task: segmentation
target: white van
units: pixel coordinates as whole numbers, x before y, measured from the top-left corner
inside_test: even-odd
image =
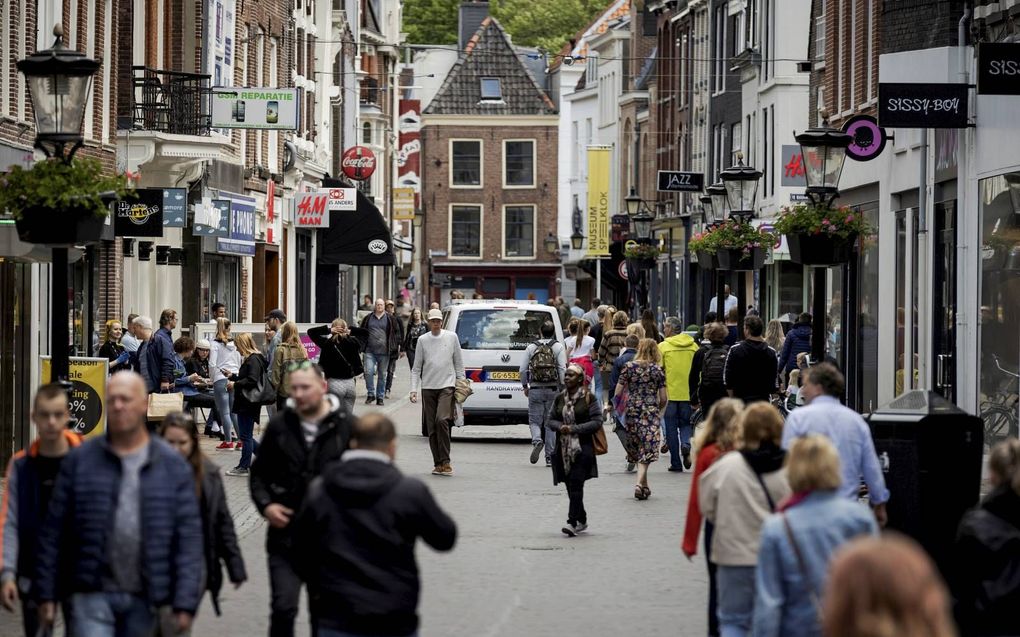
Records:
[[[530,301],[500,300],[456,300],[444,310],[444,328],[458,334],[466,375],[472,382],[473,393],[464,404],[465,425],[487,425],[528,424],[528,402],[520,382],[519,371],[527,346],[541,338],[541,327],[546,320],[553,322],[556,337],[562,343],[562,332],[558,314],[554,307]]]

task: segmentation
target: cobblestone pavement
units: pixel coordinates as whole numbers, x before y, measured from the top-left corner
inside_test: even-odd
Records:
[[[422,545],[418,551],[423,589],[421,605],[422,637],[530,637],[580,635],[700,636],[706,634],[707,577],[701,555],[689,563],[678,550],[691,474],[668,474],[665,461],[654,464],[650,478],[651,498],[644,503],[633,500],[633,476],[624,472],[623,453],[615,436],[609,434],[610,454],[599,458],[600,478],[586,483],[586,503],[591,529],[579,538],[567,539],[559,531],[566,518],[567,500],[564,488],[553,486],[548,468],[530,464],[527,427],[476,427],[455,431],[452,459],[456,474],[452,479],[427,475],[432,466],[427,440],[421,437],[419,407],[407,402],[408,370],[401,360],[393,399],[382,409],[397,422],[401,435],[397,463],[405,473],[423,479],[459,525],[459,540],[453,552],[441,555]],[[246,479],[224,477],[250,580],[239,590],[228,587],[221,593],[222,617],[215,616],[207,599],[202,605],[193,634],[197,637],[250,637],[267,633],[269,588],[264,553],[265,524],[250,502]],[[206,452],[226,470],[236,461],[237,452],[216,452],[212,441],[202,443]],[[308,634],[303,601],[298,634]],[[16,634],[5,629],[6,612],[0,619],[0,635]],[[356,413],[377,409],[359,403]],[[364,397],[364,384],[359,381],[360,403]]]

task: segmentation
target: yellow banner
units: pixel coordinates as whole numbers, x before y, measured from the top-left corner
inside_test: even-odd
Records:
[[[588,176],[587,185],[588,227],[587,248],[586,257],[610,256],[610,170],[611,148],[588,148]]]
[[[106,418],[106,384],[109,366],[109,361],[105,358],[71,357],[69,363],[69,374],[72,385],[70,401],[70,407],[73,431],[86,437],[90,437],[102,434],[105,430]],[[51,361],[49,356],[41,356],[40,384],[50,383],[51,373]]]

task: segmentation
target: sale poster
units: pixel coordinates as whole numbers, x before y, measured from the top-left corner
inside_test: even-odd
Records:
[[[70,400],[70,407],[73,431],[85,437],[92,437],[105,433],[106,415],[105,408],[106,388],[109,366],[109,361],[105,358],[71,357],[69,361],[69,379],[72,384]],[[51,383],[51,361],[49,356],[42,356],[40,368],[40,384]]]

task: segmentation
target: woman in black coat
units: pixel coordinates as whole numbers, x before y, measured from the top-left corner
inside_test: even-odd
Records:
[[[1013,438],[997,444],[992,450],[989,459],[989,480],[992,490],[977,508],[965,514],[960,524],[955,554],[958,566],[951,582],[955,600],[955,614],[962,636],[988,637],[1020,634],[1020,556],[1020,440]]]
[[[178,412],[168,415],[161,424],[160,433],[164,440],[179,451],[194,471],[201,506],[206,578],[205,582],[215,613],[220,616],[219,595],[223,582],[222,563],[226,566],[229,579],[237,589],[247,580],[245,565],[238,544],[232,516],[229,510],[218,465],[207,458],[200,450],[197,430],[190,415]],[[163,630],[164,635],[177,634],[174,629],[168,632]]]
[[[571,538],[587,529],[587,517],[583,502],[584,481],[598,477],[597,464],[594,451],[593,436],[602,426],[602,412],[600,402],[584,386],[585,370],[575,362],[567,366],[564,376],[565,390],[556,399],[547,423],[548,435],[556,435],[556,442],[552,457],[553,484],[565,483],[570,503],[567,522],[561,531]]]
[[[261,383],[269,383],[268,374],[268,362],[264,356],[256,347],[250,333],[240,333],[235,335],[234,342],[242,357],[242,363],[237,373],[230,376],[227,388],[234,393],[233,411],[237,419],[237,427],[241,446],[241,456],[237,466],[227,471],[227,475],[244,477],[248,475],[252,456],[257,450],[258,445],[254,439],[254,426],[258,422],[263,405],[251,401],[248,396],[257,392]]]
[[[329,327],[325,325],[308,329],[307,334],[320,349],[319,362],[327,380],[329,391],[339,398],[347,414],[352,414],[356,395],[355,378],[364,372],[361,356],[361,342],[367,341],[368,331],[361,328],[350,328],[344,319],[336,318]]]

